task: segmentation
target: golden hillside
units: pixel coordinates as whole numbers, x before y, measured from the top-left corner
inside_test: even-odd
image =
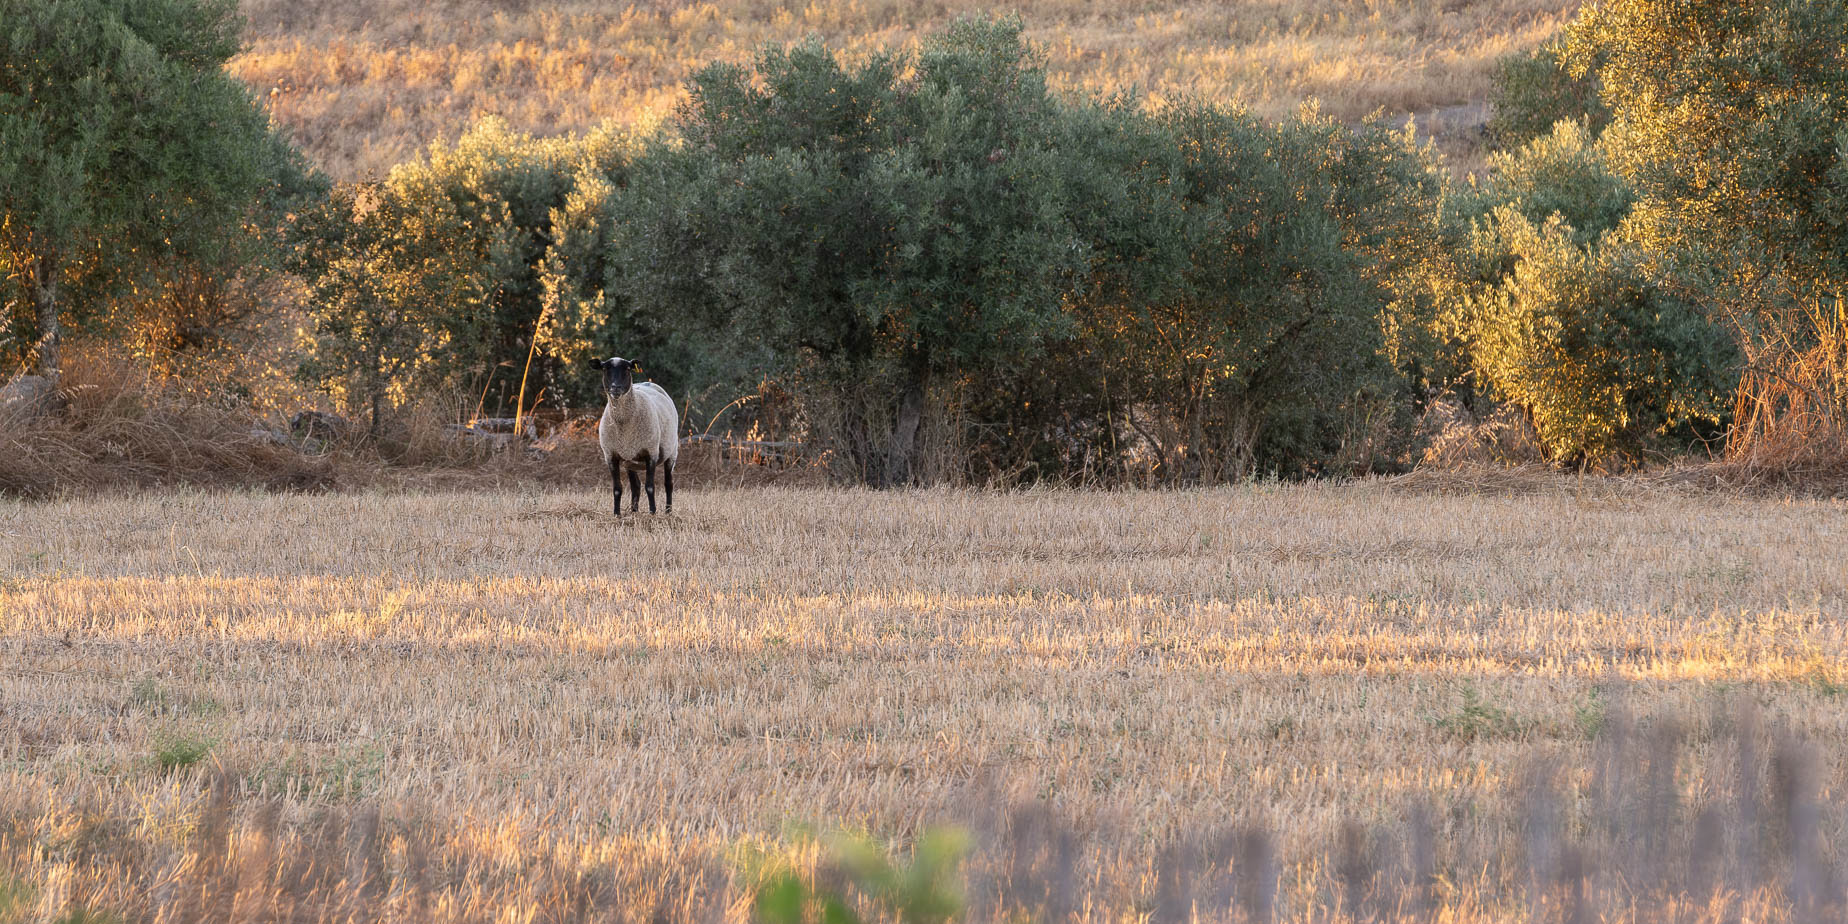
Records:
[[[252,85],[318,165],[344,180],[382,173],[439,137],[453,137],[473,118],[498,113],[519,129],[545,133],[579,130],[606,120],[643,125],[671,110],[685,78],[710,60],[746,60],[763,43],[786,43],[816,34],[835,46],[859,50],[901,45],[961,15],[995,9],[969,0],[818,0],[802,5],[660,1],[617,5],[589,0],[357,0],[342,4],[273,0],[244,0],[248,48],[231,64],[235,74]],[[1451,151],[1469,157],[1471,128],[1480,122],[1493,64],[1500,56],[1530,47],[1558,30],[1579,7],[1579,0],[1256,0],[1097,4],[1075,0],[1041,0],[1019,8],[1059,85],[1101,94],[1137,87],[1152,96],[1186,93],[1249,104],[1260,112],[1283,115],[1311,97],[1340,119],[1357,120],[1379,108],[1390,115],[1419,114]]]

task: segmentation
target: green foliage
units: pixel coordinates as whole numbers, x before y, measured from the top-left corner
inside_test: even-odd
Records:
[[[568,257],[581,237],[598,229],[578,226],[561,235],[560,218],[578,216],[623,183],[629,150],[619,136],[605,129],[587,136],[538,139],[511,131],[496,118],[476,124],[453,148],[435,143],[423,158],[396,168],[385,185],[387,195],[418,206],[454,209],[461,225],[432,229],[434,238],[473,256],[478,301],[451,306],[443,323],[450,347],[446,358],[470,387],[501,363],[512,378],[525,373],[524,360],[537,336],[541,365],[528,390],[529,400],[542,381],[556,390],[585,380],[578,369],[608,343],[598,342],[604,320],[593,310],[601,301],[593,291],[585,305],[564,296],[597,281],[593,267],[578,268]]]
[[[1479,692],[1473,684],[1466,684],[1462,692],[1462,703],[1457,711],[1432,721],[1433,727],[1465,744],[1480,740],[1518,737],[1526,733],[1527,725],[1510,711],[1483,700]]]
[[[1440,223],[1441,178],[1428,147],[1372,125],[1359,132],[1312,114],[1281,125],[1193,101],[1150,114],[1137,100],[1067,101],[1053,96],[1018,21],[963,20],[915,50],[847,62],[817,42],[765,50],[751,68],[717,64],[699,73],[671,134],[634,150],[611,140],[537,142],[488,123],[365,190],[343,190],[304,222],[296,267],[310,282],[316,324],[302,372],[355,408],[389,406],[423,390],[479,393],[481,378],[535,350],[551,393],[590,399],[591,378],[565,372],[586,356],[620,350],[664,371],[677,395],[733,389],[770,375],[801,393],[807,438],[836,449],[840,472],[877,485],[980,474],[997,479],[1053,477],[1135,464],[1170,482],[1217,480],[1263,471],[1303,473],[1362,470],[1405,454],[1409,375],[1430,350],[1440,275],[1450,267]]]
[[[732,386],[745,376],[737,370],[750,365],[733,360],[737,353],[752,354],[734,344],[702,340],[672,313],[631,297],[623,266],[612,246],[624,217],[620,200],[628,194],[628,175],[638,151],[630,141],[603,130],[583,139],[569,190],[550,214],[544,237],[549,241],[536,268],[541,295],[538,343],[547,388],[565,404],[601,403],[601,379],[581,374],[588,360],[617,354],[643,358],[647,374],[677,397],[722,382]]]
[[[153,676],[144,676],[138,680],[130,690],[128,704],[151,714],[165,714],[171,710],[170,698],[165,690]]]
[[[1276,475],[1315,472],[1354,474],[1400,468],[1409,465],[1413,411],[1428,384],[1422,377],[1437,353],[1442,289],[1455,271],[1444,213],[1445,175],[1433,148],[1416,137],[1410,125],[1398,133],[1369,122],[1358,131],[1323,120],[1317,128],[1322,141],[1321,165],[1335,189],[1331,207],[1354,278],[1346,319],[1354,344],[1369,355],[1345,361],[1350,372],[1345,381],[1329,379],[1342,357],[1329,357],[1309,380],[1327,396],[1320,419],[1323,453],[1282,456],[1259,467]]]
[[[1020,362],[1068,327],[1062,308],[1088,261],[1088,249],[1072,218],[1065,174],[1070,165],[1059,149],[1065,108],[1047,92],[1042,68],[1020,37],[1020,23],[965,20],[927,42],[914,56],[880,55],[850,67],[817,43],[764,51],[753,69],[714,65],[697,75],[679,125],[686,144],[658,147],[642,170],[617,243],[633,296],[661,311],[755,339],[771,349],[779,373],[806,375],[833,404],[838,435],[855,476],[880,484],[913,480],[913,452],[927,394],[938,383]]]
[[[1142,450],[1153,454],[1157,477],[1178,481],[1215,480],[1265,471],[1300,474],[1328,471],[1340,460],[1353,424],[1390,400],[1403,381],[1398,362],[1421,349],[1430,307],[1417,278],[1443,261],[1437,232],[1439,183],[1428,154],[1405,136],[1370,127],[1358,133],[1313,115],[1279,125],[1201,103],[1182,103],[1158,113],[1154,122],[1173,155],[1144,159],[1142,183],[1157,197],[1132,209],[1133,221],[1172,230],[1116,256],[1175,271],[1168,285],[1106,285],[1085,308],[1092,358],[1110,377],[1117,420],[1128,420]]]
[[[1832,699],[1848,693],[1848,681],[1834,679],[1830,670],[1823,663],[1817,662],[1802,678],[1803,682],[1809,685],[1821,696]]]
[[[1659,276],[1728,324],[1743,349],[1752,381],[1771,383],[1792,397],[1783,407],[1793,419],[1831,419],[1848,420],[1848,360],[1837,345],[1848,335],[1840,294],[1848,288],[1848,96],[1848,58],[1841,51],[1848,24],[1846,0],[1783,0],[1746,4],[1712,0],[1613,0],[1587,8],[1570,30],[1565,59],[1576,74],[1597,68],[1614,121],[1605,135],[1613,163],[1641,196],[1626,233],[1662,261]]]
[[[464,234],[465,220],[452,209],[436,201],[411,202],[373,185],[338,189],[298,223],[290,267],[307,281],[313,320],[298,373],[340,399],[349,409],[369,411],[372,433],[377,434],[385,408],[401,403],[415,390],[433,390],[453,382],[458,366],[449,357],[458,315],[485,298],[475,255],[452,245]]]
[[[171,774],[194,766],[210,754],[214,746],[214,742],[191,733],[171,732],[159,735],[154,743],[153,759],[156,767],[162,774]]]
[[[9,924],[23,919],[26,909],[35,897],[36,891],[30,885],[4,873],[0,873],[0,921]]]
[[[1506,205],[1492,214],[1485,232],[1512,255],[1515,266],[1510,276],[1479,303],[1474,335],[1476,363],[1495,392],[1527,410],[1551,459],[1582,468],[1616,458],[1636,458],[1654,436],[1688,419],[1718,420],[1729,384],[1730,342],[1698,309],[1652,283],[1626,247],[1612,240],[1584,247],[1575,242],[1573,229],[1555,217],[1538,227]]]
[[[1300,422],[1276,416],[1314,413],[1322,362],[1332,360],[1338,375],[1379,356],[1364,339],[1377,326],[1369,315],[1354,325],[1354,279],[1341,246],[1341,231],[1330,211],[1334,185],[1302,167],[1315,162],[1319,139],[1312,126],[1269,127],[1250,115],[1198,104],[1172,108],[1161,117],[1182,156],[1166,180],[1176,191],[1184,261],[1179,290],[1102,316],[1115,322],[1105,353],[1126,359],[1123,390],[1126,400],[1153,400],[1176,411],[1160,430],[1150,429],[1158,470],[1179,481],[1236,476],[1257,467],[1260,443],[1277,427]]]
[[[1843,246],[1848,171],[1841,154],[1848,101],[1839,90],[1848,80],[1848,60],[1840,52],[1841,37],[1848,28],[1848,3],[1841,0],[1783,0],[1745,5],[1713,0],[1620,0],[1589,8],[1571,30],[1566,61],[1579,73],[1597,67],[1604,78],[1604,96],[1615,114],[1610,145],[1615,165],[1643,194],[1651,232],[1705,239],[1712,247],[1740,247],[1737,253],[1805,269],[1807,279],[1839,286],[1848,252]]]
[[[512,132],[497,119],[487,119],[473,127],[452,147],[437,142],[421,158],[400,166],[382,183],[343,187],[299,226],[291,268],[310,282],[313,326],[301,375],[374,418],[416,393],[493,394],[503,402],[517,397],[529,353],[536,355],[525,393],[527,409],[544,387],[556,402],[587,398],[580,362],[609,347],[601,262],[584,259],[601,239],[599,206],[622,181],[628,149],[608,131],[581,138],[538,139]]]
[[[241,784],[254,791],[309,800],[348,800],[375,793],[382,778],[387,754],[381,746],[369,743],[357,746],[342,746],[332,757],[318,760],[296,755],[250,769],[243,776]]]
[[[127,291],[185,282],[202,267],[227,275],[252,256],[251,243],[258,224],[274,219],[274,212],[311,186],[295,153],[271,129],[246,87],[222,71],[225,61],[237,52],[240,21],[230,0],[0,0],[0,268],[23,283],[35,308],[11,297],[3,319],[13,333],[2,346],[19,358],[34,352],[40,365],[54,376],[62,324],[86,325],[103,321],[111,297]],[[257,215],[263,205],[273,206],[269,219]]]
[[[1629,183],[1612,170],[1593,133],[1578,121],[1560,121],[1516,150],[1491,155],[1487,179],[1471,179],[1470,188],[1459,198],[1458,211],[1467,219],[1481,219],[1504,205],[1516,209],[1530,224],[1539,225],[1556,215],[1572,229],[1573,243],[1587,246],[1618,227],[1629,214],[1637,196]]]
[[[1559,42],[1540,45],[1530,52],[1511,55],[1499,62],[1494,75],[1491,99],[1492,114],[1487,129],[1497,148],[1515,149],[1549,133],[1562,120],[1582,123],[1594,137],[1610,122],[1610,112],[1601,99],[1596,63],[1574,74],[1562,59]]]
[[[811,880],[787,870],[771,874],[759,888],[754,908],[757,918],[767,924],[858,924],[865,918],[855,909],[854,894],[867,897],[882,914],[902,924],[943,924],[958,917],[964,906],[958,869],[970,846],[968,834],[956,829],[939,828],[926,831],[917,841],[910,864],[895,863],[880,846],[868,838],[839,833],[828,839],[829,861],[845,875],[846,889]]]
[[[1448,265],[1438,230],[1441,183],[1430,153],[1405,136],[1371,127],[1360,133],[1313,115],[1280,126],[1195,101],[1150,114],[1134,101],[1068,102],[1053,97],[1017,22],[962,21],[913,55],[880,55],[851,66],[817,43],[766,51],[752,69],[715,65],[699,75],[679,125],[685,144],[659,144],[638,160],[631,185],[615,202],[611,250],[635,302],[698,323],[719,342],[756,344],[770,374],[801,380],[818,399],[820,436],[843,450],[849,474],[877,484],[921,478],[915,447],[927,403],[939,416],[967,422],[938,439],[967,450],[953,465],[1001,478],[1108,470],[1134,454],[1165,481],[1216,480],[1258,471],[1323,472],[1364,457],[1359,432],[1389,413],[1431,325],[1431,274]]]
[[[1610,167],[1604,152],[1579,122],[1564,121],[1518,150],[1492,156],[1490,178],[1472,183],[1455,207],[1472,230],[1458,249],[1459,277],[1447,324],[1456,332],[1482,387],[1527,411],[1550,458],[1561,464],[1584,467],[1637,459],[1669,433],[1688,426],[1711,428],[1723,418],[1737,365],[1727,333],[1675,290],[1657,284],[1646,252],[1625,237],[1636,194]]]
[[[1127,355],[1119,351],[1116,338],[1123,311],[1149,300],[1174,297],[1188,264],[1181,202],[1164,183],[1178,167],[1180,150],[1169,130],[1144,114],[1133,98],[1072,107],[1064,112],[1062,137],[1071,220],[1079,238],[1087,242],[1089,264],[1066,313],[1071,328],[1047,339],[1031,361],[997,367],[980,378],[969,377],[958,395],[963,410],[974,423],[961,436],[967,448],[966,472],[981,481],[1003,482],[1017,478],[1105,476],[1118,468],[1125,447],[1123,404],[1132,381]]]
[[[1574,723],[1582,737],[1588,740],[1595,740],[1602,734],[1608,722],[1609,707],[1602,693],[1595,688],[1590,690],[1582,702],[1575,704],[1573,712]]]

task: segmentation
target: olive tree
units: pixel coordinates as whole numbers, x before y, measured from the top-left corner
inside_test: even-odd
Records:
[[[1691,438],[1718,425],[1724,414],[1736,362],[1725,331],[1673,286],[1663,285],[1650,268],[1652,254],[1628,234],[1637,196],[1633,186],[1614,170],[1606,149],[1581,122],[1564,120],[1518,149],[1491,156],[1489,174],[1456,197],[1456,209],[1471,228],[1457,251],[1461,268],[1455,318],[1479,386],[1492,397],[1521,409],[1533,424],[1546,455],[1560,465],[1583,468],[1636,461],[1671,435]]]
[[[1746,4],[1715,0],[1611,0],[1588,8],[1569,31],[1565,60],[1580,75],[1596,69],[1613,120],[1604,137],[1617,171],[1633,184],[1639,198],[1625,233],[1656,258],[1655,273],[1732,330],[1746,360],[1745,397],[1764,400],[1766,428],[1789,424],[1797,436],[1820,420],[1840,438],[1848,429],[1848,317],[1841,294],[1848,288],[1848,75],[1841,37],[1848,32],[1848,0],[1777,0]],[[1734,432],[1749,437],[1756,428],[1747,425]]]
[[[1484,222],[1481,234],[1494,242],[1486,245],[1507,254],[1512,267],[1504,279],[1477,296],[1474,348],[1475,363],[1496,393],[1526,410],[1551,460],[1580,469],[1617,460],[1635,460],[1661,433],[1689,422],[1716,422],[1724,412],[1732,368],[1732,345],[1698,308],[1652,280],[1636,249],[1613,233],[1588,243],[1556,213],[1538,226],[1510,206],[1502,206]]]
[[[476,253],[453,245],[467,234],[467,220],[442,202],[417,202],[389,194],[377,184],[341,186],[297,223],[289,264],[306,282],[312,326],[306,330],[298,376],[331,394],[349,411],[367,414],[370,434],[377,437],[387,409],[405,401],[415,392],[431,391],[453,382],[455,366],[454,315],[486,300]]]
[[[783,370],[811,376],[839,409],[839,438],[855,476],[880,485],[913,481],[921,421],[934,388],[1021,359],[1068,326],[1064,308],[1090,256],[1071,215],[1060,126],[1066,108],[1048,91],[1042,66],[1014,21],[963,20],[927,41],[915,55],[878,55],[851,65],[815,42],[763,52],[752,68],[718,65],[699,73],[678,125],[684,143],[659,149],[628,195],[634,217],[616,242],[635,298],[720,329],[748,333],[768,347]]]
[[[1439,187],[1428,155],[1406,137],[1371,126],[1358,133],[1312,114],[1275,125],[1244,112],[1193,102],[1168,107],[1155,116],[1176,155],[1147,179],[1173,201],[1163,209],[1177,236],[1157,246],[1178,249],[1180,269],[1170,285],[1108,295],[1086,311],[1086,329],[1115,378],[1119,414],[1161,480],[1194,481],[1240,477],[1261,471],[1301,474],[1327,472],[1344,462],[1363,468],[1364,418],[1386,411],[1405,382],[1401,363],[1422,346],[1400,332],[1425,325],[1428,309],[1415,278],[1442,254],[1437,229]]]
[[[54,381],[59,374],[61,332],[68,322],[96,315],[109,296],[176,263],[221,262],[258,204],[302,183],[302,167],[243,85],[224,72],[223,65],[237,50],[241,24],[233,0],[0,0],[0,262],[31,296],[32,352],[41,373]]]
[[[585,236],[596,241],[596,208],[622,184],[627,148],[612,131],[542,139],[512,131],[492,117],[473,126],[453,144],[438,142],[380,182],[344,188],[298,225],[290,267],[310,285],[309,314],[313,322],[301,375],[375,416],[414,393],[485,394],[498,382],[497,399],[513,399],[520,413],[534,405],[543,387],[558,401],[584,397],[586,388],[578,369],[601,344],[601,266],[581,264]]]

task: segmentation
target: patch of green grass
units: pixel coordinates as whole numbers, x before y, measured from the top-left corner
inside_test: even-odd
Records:
[[[1498,738],[1514,738],[1525,734],[1527,726],[1508,710],[1484,701],[1473,684],[1466,684],[1462,692],[1463,703],[1456,712],[1432,720],[1435,728],[1465,743]]]
[[[109,912],[99,911],[79,907],[70,909],[54,920],[52,924],[120,924],[121,918]]]
[[[27,884],[19,881],[4,873],[0,873],[0,922],[14,922],[23,920],[25,910],[35,895],[35,890]]]
[[[277,793],[291,793],[303,798],[340,801],[364,796],[374,790],[382,776],[386,752],[382,746],[374,743],[352,749],[344,749],[330,760],[316,761],[294,756],[274,764],[257,768],[245,775],[245,783],[252,789]]]
[[[154,675],[146,675],[137,680],[130,689],[125,701],[126,708],[157,716],[173,715],[183,709],[197,716],[209,716],[225,712],[225,705],[214,697],[195,694],[188,692],[175,693],[170,691]]]
[[[1832,699],[1848,693],[1848,680],[1837,680],[1822,664],[1816,664],[1803,677],[1803,682],[1810,686],[1823,696]]]
[[[826,838],[827,865],[843,874],[845,887],[805,876],[757,850],[744,858],[748,876],[756,880],[755,918],[768,924],[805,924],[817,920],[831,924],[860,924],[862,903],[854,900],[856,896],[869,900],[878,913],[872,920],[890,920],[905,924],[944,924],[957,918],[964,908],[959,866],[971,847],[968,833],[956,828],[933,828],[920,835],[908,864],[896,860],[869,836],[841,832]]]
[[[151,714],[166,714],[171,708],[170,697],[154,676],[150,675],[143,677],[136,681],[129,693],[127,702],[129,706]]]
[[[1583,737],[1587,739],[1596,739],[1605,728],[1608,708],[1600,691],[1594,688],[1587,695],[1584,701],[1574,705],[1573,716],[1574,722]]]
[[[213,749],[215,742],[191,733],[168,733],[160,736],[155,740],[153,757],[157,768],[163,774],[171,774],[195,766],[207,757]]]

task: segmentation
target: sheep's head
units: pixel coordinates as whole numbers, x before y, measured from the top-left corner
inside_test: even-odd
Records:
[[[596,361],[592,364],[603,371],[605,392],[609,399],[613,400],[621,397],[629,392],[633,384],[633,374],[638,365],[637,361],[624,359],[620,357],[613,357],[609,359]]]

